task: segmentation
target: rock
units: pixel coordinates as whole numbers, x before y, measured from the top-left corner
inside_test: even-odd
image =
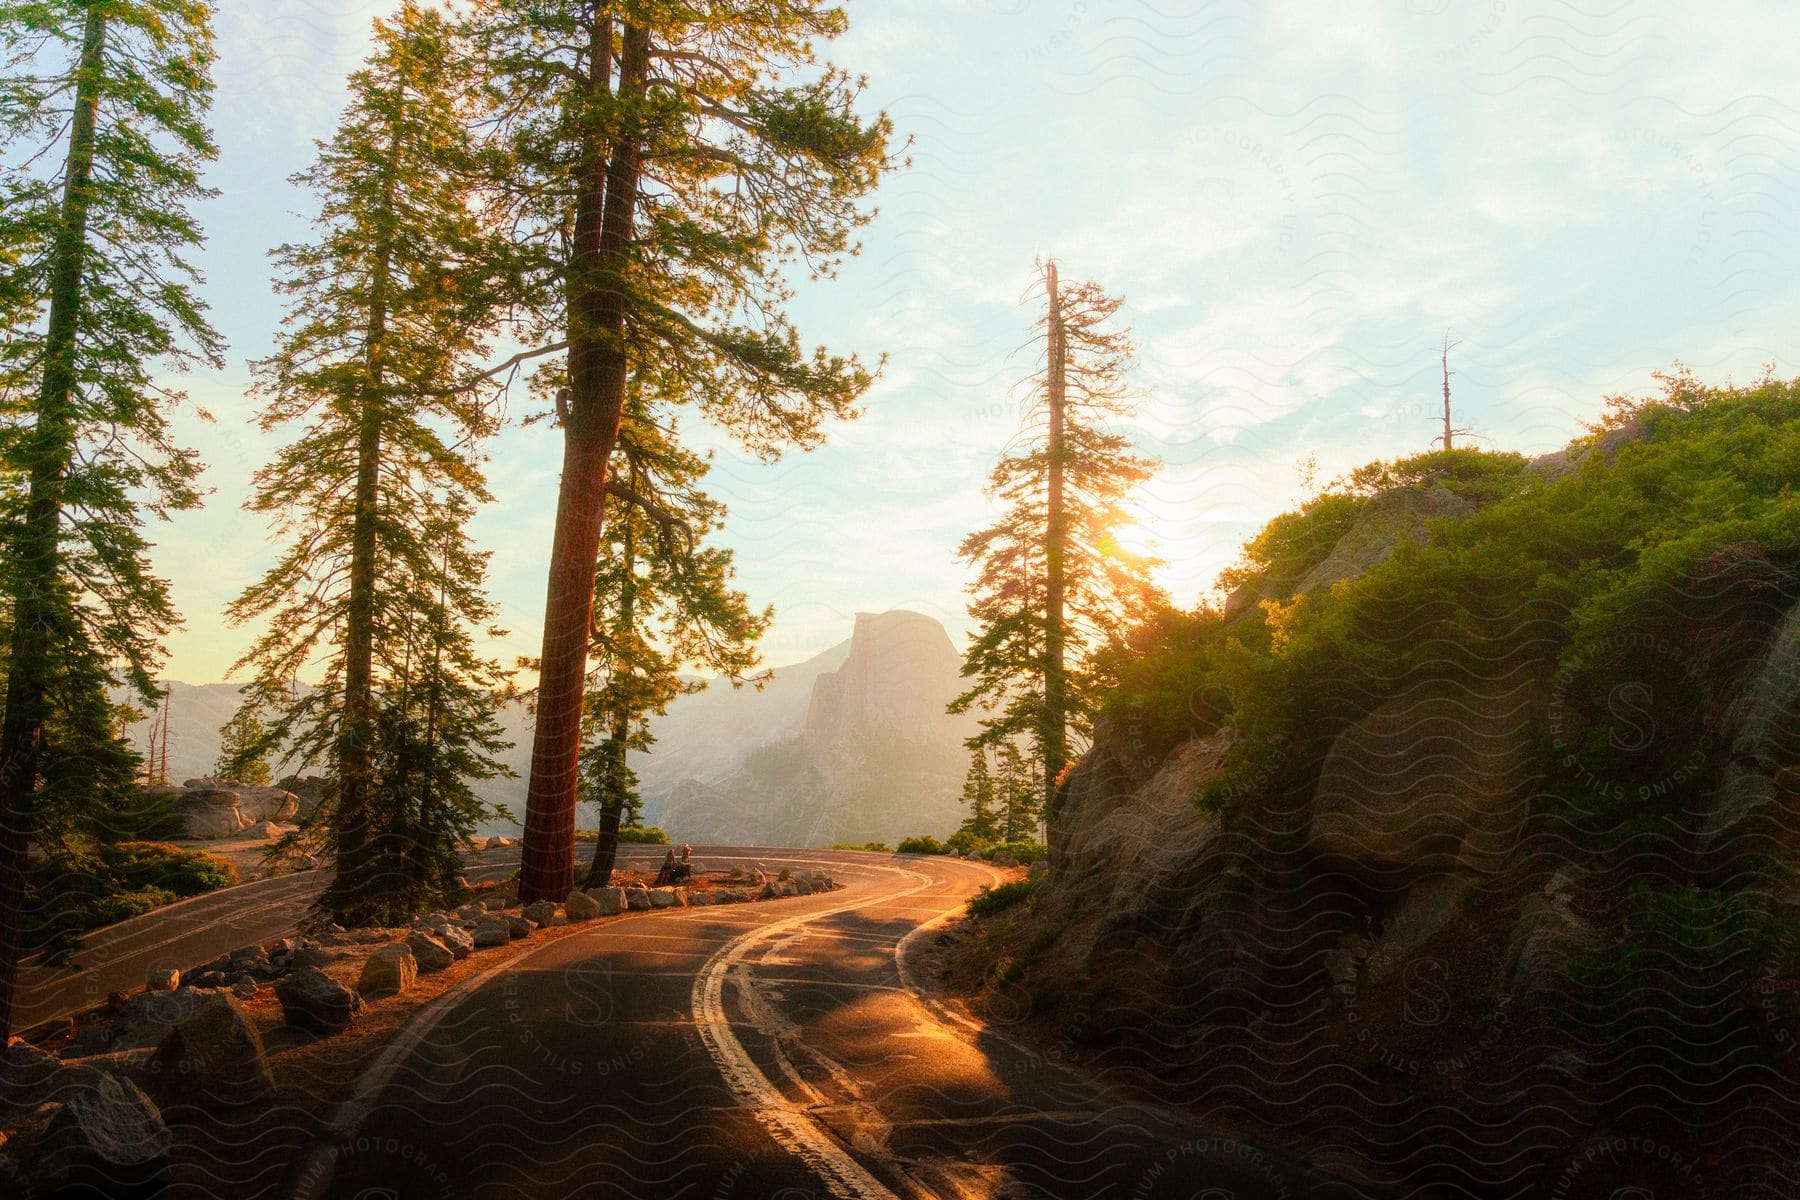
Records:
[[[1015,867],[1019,865],[1017,858],[1008,850],[1001,849],[994,852],[990,860],[993,865],[1005,868]]]
[[[588,893],[599,907],[599,915],[604,916],[615,915],[626,910],[626,897],[624,888],[610,886],[593,889]]]
[[[508,918],[498,917],[486,920],[480,923],[473,932],[473,945],[478,948],[485,948],[506,945],[513,938]]]
[[[1334,867],[1365,883],[1396,893],[1420,878],[1464,871],[1497,871],[1517,842],[1529,810],[1535,752],[1530,716],[1543,708],[1532,686],[1513,677],[1490,682],[1425,681],[1375,710],[1337,737],[1324,760],[1312,804],[1309,836],[1312,849]]]
[[[419,931],[412,931],[406,939],[405,945],[412,955],[420,972],[434,972],[450,967],[456,960],[456,956],[446,944],[429,934]]]
[[[538,901],[524,907],[522,914],[524,918],[530,921],[540,928],[547,928],[552,924],[557,913],[558,905],[553,902],[545,901]]]
[[[213,989],[190,985],[176,991],[144,992],[130,998],[120,1010],[112,1023],[110,1049],[126,1050],[158,1046],[173,1028],[194,1013],[218,993]]]
[[[416,981],[419,965],[412,951],[406,943],[390,943],[379,948],[365,960],[357,985],[357,991],[364,995],[398,994],[409,989]]]
[[[240,786],[237,790],[237,806],[241,817],[249,824],[266,823],[274,824],[291,820],[299,813],[299,798],[287,790],[278,787],[256,786]]]
[[[242,837],[261,840],[276,840],[290,832],[289,828],[267,820],[263,820],[250,825],[241,832]]]
[[[332,950],[317,946],[306,946],[296,950],[290,958],[290,967],[294,969],[307,968],[318,968],[341,960],[347,956],[345,952]]]
[[[687,901],[690,906],[707,906],[715,903],[714,892],[702,890],[700,891],[689,891]]]
[[[468,903],[455,910],[455,915],[465,921],[481,920],[488,911],[484,905],[476,903]]]
[[[264,1100],[273,1092],[273,1081],[258,1032],[235,996],[214,992],[169,1032],[144,1068],[147,1088],[165,1107],[173,1103],[236,1106]]]
[[[676,889],[671,887],[662,887],[649,890],[648,896],[649,907],[655,909],[664,909],[679,906],[680,898]]]
[[[596,899],[578,890],[570,893],[563,904],[564,914],[570,923],[589,921],[601,915],[601,905]]]
[[[777,898],[782,895],[782,884],[778,881],[771,880],[764,883],[757,893],[757,899],[766,900]]]
[[[186,790],[175,796],[170,809],[172,816],[179,822],[183,837],[198,840],[216,840],[235,836],[246,824],[236,806],[236,792],[206,789],[202,790]]]
[[[458,925],[446,924],[425,932],[448,949],[456,960],[468,957],[476,947],[470,934]]]
[[[7,1046],[0,1054],[0,1125],[15,1125],[43,1104],[64,1102],[75,1088],[92,1082],[91,1073],[79,1067],[61,1062],[54,1056],[28,1043],[20,1041]]]
[[[488,911],[492,912],[502,910],[508,906],[508,899],[505,895],[498,893],[491,893],[481,899],[482,906]]]
[[[504,918],[508,926],[510,937],[515,939],[527,937],[534,931],[535,927],[532,922],[522,917],[508,915]]]
[[[348,987],[313,967],[300,967],[275,984],[276,995],[282,1006],[285,1023],[293,1028],[324,1035],[334,1034],[348,1027],[363,1007],[360,997]]]
[[[1423,880],[1413,886],[1384,922],[1382,931],[1367,956],[1369,978],[1372,983],[1382,984],[1413,954],[1457,918],[1473,886],[1472,881],[1461,876],[1441,876]]]
[[[90,1086],[82,1088],[59,1107],[33,1148],[27,1171],[27,1195],[126,1198],[158,1196],[169,1184],[171,1137],[158,1108],[135,1083],[101,1074]]]
[[[294,796],[298,810],[292,816],[303,817],[310,815],[328,794],[331,786],[328,780],[315,776],[289,776],[277,781],[276,786]]]
[[[266,954],[260,946],[252,945],[232,950],[227,958],[227,970],[245,970],[255,964],[268,961]]]
[[[1599,948],[1604,939],[1597,929],[1571,909],[1565,899],[1531,894],[1521,905],[1506,951],[1502,990],[1515,1001],[1559,990],[1568,979],[1568,971],[1575,961]]]
[[[149,991],[173,991],[180,985],[181,972],[173,968],[152,967],[147,974],[145,989]]]
[[[484,845],[484,850],[492,850],[510,847],[514,844],[513,839],[501,836],[491,836],[486,841]]]
[[[259,985],[258,980],[252,975],[248,973],[240,973],[232,978],[228,985],[230,991],[240,999],[251,999],[256,995]]]
[[[1030,864],[1027,871],[1027,878],[1034,880],[1041,878],[1048,873],[1049,866],[1047,861],[1041,859]]]
[[[648,890],[641,886],[633,886],[625,889],[624,894],[626,905],[630,910],[649,910],[652,904]]]

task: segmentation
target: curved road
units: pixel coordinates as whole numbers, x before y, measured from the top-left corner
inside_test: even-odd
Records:
[[[1120,1100],[1080,1072],[1056,1065],[919,997],[909,986],[907,943],[957,912],[968,895],[998,876],[980,863],[817,851],[711,851],[701,854],[709,867],[736,860],[824,867],[846,886],[832,893],[767,903],[628,914],[526,952],[423,1008],[324,1123],[325,1131],[287,1167],[286,1194],[299,1200],[564,1197],[698,1198],[1083,1197],[1256,1200],[1357,1195],[1277,1157],[1207,1133],[1182,1117]]]

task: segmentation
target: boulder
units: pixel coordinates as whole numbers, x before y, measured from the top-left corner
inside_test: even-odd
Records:
[[[598,900],[578,890],[570,893],[563,905],[564,913],[570,923],[589,921],[601,915],[601,907]]]
[[[261,820],[249,826],[242,830],[240,836],[250,839],[267,840],[276,840],[290,832],[290,828],[268,820]]]
[[[474,947],[485,948],[506,945],[512,937],[509,919],[502,917],[486,919],[475,928],[472,939]]]
[[[159,1110],[146,1094],[132,1082],[103,1074],[60,1106],[33,1147],[27,1171],[25,1194],[49,1196],[103,1196],[121,1199],[162,1195],[169,1185],[171,1137]]]
[[[514,844],[513,839],[502,836],[491,836],[486,841],[483,848],[486,850],[492,850],[510,847]]]
[[[181,973],[178,969],[163,967],[151,967],[147,974],[145,987],[146,991],[173,991],[180,985]]]
[[[180,823],[182,837],[197,840],[217,840],[236,836],[247,824],[238,809],[236,792],[208,788],[204,789],[187,789],[174,797],[170,812]]]
[[[1490,682],[1426,681],[1379,707],[1338,736],[1324,760],[1312,804],[1309,834],[1311,848],[1328,863],[1363,883],[1397,893],[1421,878],[1452,873],[1498,871],[1517,842],[1528,814],[1534,758],[1531,716],[1543,708],[1533,687],[1513,681],[1517,677]]]
[[[593,889],[588,893],[599,907],[599,915],[604,916],[615,915],[626,910],[625,888],[610,886]]]
[[[175,1026],[190,1016],[217,994],[215,990],[198,986],[185,986],[175,991],[144,992],[131,997],[119,1010],[112,1024],[110,1048],[116,1051],[158,1046]]]
[[[296,817],[307,817],[315,810],[329,792],[330,784],[328,780],[317,776],[299,776],[295,775],[278,780],[276,786],[294,796],[297,806]]]
[[[715,894],[707,890],[690,891],[687,896],[687,901],[690,906],[707,906],[715,903]]]
[[[235,996],[214,992],[169,1032],[145,1067],[145,1081],[152,1095],[165,1106],[175,1103],[235,1106],[261,1101],[273,1093],[273,1081],[258,1031]]]
[[[337,1033],[348,1027],[363,1007],[360,997],[348,987],[313,967],[302,967],[293,971],[276,984],[275,990],[287,1025],[309,1032],[325,1035]]]
[[[237,787],[237,806],[240,814],[245,821],[253,824],[262,822],[279,823],[290,821],[298,815],[300,806],[298,796],[280,787],[231,785]]]
[[[484,905],[476,903],[470,903],[461,906],[455,912],[455,916],[465,921],[475,921],[484,918],[487,910]]]
[[[65,1062],[28,1043],[20,1041],[9,1045],[0,1055],[0,1125],[18,1124],[43,1104],[64,1102],[80,1087],[93,1085],[95,1073],[90,1067]]]
[[[522,917],[507,915],[504,919],[508,926],[510,937],[515,939],[529,936],[536,928],[532,922]]]
[[[680,892],[672,887],[661,887],[650,890],[648,894],[649,906],[654,909],[664,909],[679,906],[681,902]]]
[[[487,911],[496,912],[506,908],[508,904],[508,898],[503,894],[496,892],[483,897],[480,902]]]
[[[1020,864],[1017,859],[1009,850],[999,849],[994,852],[990,860],[994,866],[1006,868],[1016,867]]]
[[[640,911],[650,909],[652,904],[648,890],[641,886],[632,886],[623,890],[627,909]]]
[[[447,924],[428,931],[430,936],[447,948],[456,960],[468,957],[474,950],[475,944],[469,933],[457,925]]]
[[[455,962],[457,957],[445,943],[433,936],[421,931],[412,931],[406,939],[405,945],[412,955],[420,972],[435,972],[449,967]]]
[[[376,950],[365,960],[357,985],[358,992],[364,995],[398,994],[409,989],[416,981],[419,965],[412,951],[406,943],[398,942],[385,945]]]
[[[1418,950],[1451,924],[1463,912],[1463,905],[1473,886],[1471,880],[1458,876],[1439,876],[1423,880],[1413,886],[1384,922],[1380,935],[1366,956],[1370,983],[1384,983]]]
[[[1597,950],[1603,943],[1603,937],[1595,927],[1571,909],[1566,896],[1532,894],[1522,904],[1505,952],[1503,991],[1515,1001],[1557,991],[1563,986],[1575,961]]]
[[[553,902],[545,901],[538,901],[524,907],[522,911],[522,916],[540,928],[547,928],[552,924],[557,913],[558,905]]]

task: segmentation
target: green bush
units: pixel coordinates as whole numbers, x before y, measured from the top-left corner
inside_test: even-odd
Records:
[[[973,917],[986,918],[1007,910],[1029,899],[1034,889],[1035,880],[1022,879],[991,887],[985,887],[967,901],[967,911]]]
[[[661,827],[634,825],[621,827],[618,835],[620,844],[649,844],[666,845],[670,843],[670,838]]]
[[[829,849],[844,851],[860,851],[880,853],[888,853],[892,852],[890,847],[885,842],[868,842],[863,844],[841,843],[832,845]]]
[[[898,845],[895,853],[908,854],[942,855],[950,852],[944,843],[929,835],[919,835],[904,839]]]
[[[1048,851],[1046,844],[1033,841],[1011,841],[992,844],[986,851],[986,857],[990,858],[1003,851],[1012,855],[1019,863],[1027,865],[1047,859]]]
[[[91,847],[33,863],[28,875],[26,911],[27,944],[44,949],[53,959],[77,947],[79,934],[144,913],[180,899],[204,894],[239,882],[237,870],[226,860],[205,851],[185,850],[158,842],[129,842]]]

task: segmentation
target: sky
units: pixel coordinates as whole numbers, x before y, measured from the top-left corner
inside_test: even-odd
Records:
[[[1040,256],[1121,296],[1138,342],[1135,437],[1164,464],[1138,501],[1144,540],[1168,561],[1159,578],[1182,605],[1197,602],[1261,524],[1356,465],[1428,450],[1441,404],[1439,343],[1450,337],[1456,419],[1489,448],[1544,453],[1578,434],[1611,394],[1644,392],[1677,359],[1709,381],[1799,374],[1800,18],[1780,0],[1687,4],[1666,0],[849,0],[851,30],[827,56],[868,79],[867,108],[886,110],[911,143],[909,164],[884,184],[860,254],[835,281],[803,285],[792,310],[804,339],[886,362],[861,419],[832,426],[827,446],[765,467],[720,440],[712,488],[726,502],[742,587],[778,612],[765,652],[775,666],[805,659],[850,636],[855,612],[912,608],[967,633],[958,542],[994,516],[981,490],[992,462],[1016,432],[1034,310],[1025,301]],[[208,463],[209,505],[155,530],[155,557],[189,623],[171,641],[167,676],[196,683],[220,680],[251,637],[217,615],[274,555],[262,521],[240,509],[252,472],[275,444],[253,428],[248,362],[269,353],[282,311],[269,285],[268,249],[305,234],[308,197],[288,182],[332,128],[384,0],[228,0],[218,12],[217,199],[204,205],[206,294],[230,346],[230,367],[184,384],[217,423],[180,426]],[[510,634],[492,648],[504,658],[536,653],[560,450],[554,429],[512,424],[490,446],[494,502],[472,529],[494,556],[492,588]]]

